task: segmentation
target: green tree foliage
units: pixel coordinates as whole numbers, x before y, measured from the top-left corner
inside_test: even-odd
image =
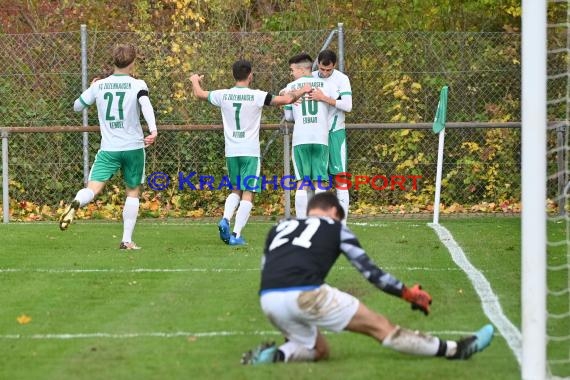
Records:
[[[25,2],[14,2],[10,0],[0,0],[0,16],[3,32],[36,32],[77,30],[80,24],[87,24],[90,29],[122,31],[129,30],[135,21],[142,30],[150,26],[155,31],[171,31],[174,25],[180,31],[199,30],[223,31],[282,30],[310,30],[329,29],[343,21],[349,28],[393,31],[398,30],[448,31],[485,31],[490,32],[519,30],[520,26],[521,5],[519,0],[442,0],[432,1],[410,0],[300,0],[294,1],[272,0],[236,0],[232,1],[220,0],[201,1],[183,0],[150,1],[146,0],[103,0],[99,1],[87,0],[29,0]],[[148,12],[143,25],[140,18],[142,10]],[[195,17],[202,18],[198,26],[195,22]]]

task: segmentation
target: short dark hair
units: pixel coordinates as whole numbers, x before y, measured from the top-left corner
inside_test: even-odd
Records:
[[[331,192],[323,192],[314,195],[308,203],[307,207],[307,211],[314,209],[328,210],[333,207],[335,207],[337,211],[337,217],[341,220],[343,220],[345,216],[345,213],[336,195]]]
[[[334,51],[327,49],[320,52],[317,58],[318,62],[319,63],[323,65],[327,66],[331,64],[335,65],[337,61],[337,57]]]
[[[120,69],[124,68],[128,66],[135,60],[136,56],[136,49],[134,45],[130,44],[119,44],[114,46],[113,51],[113,63],[116,67]]]
[[[244,60],[237,60],[232,66],[232,70],[234,79],[237,81],[241,81],[246,80],[248,76],[252,71],[252,66],[251,62]]]
[[[313,61],[310,55],[306,53],[302,53],[294,56],[289,59],[289,65],[294,64],[304,63],[308,63],[312,64]]]

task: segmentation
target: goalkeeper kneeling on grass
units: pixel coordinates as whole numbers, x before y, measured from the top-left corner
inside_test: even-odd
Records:
[[[325,278],[341,252],[345,255],[354,267],[369,281],[384,292],[401,298],[411,303],[412,307],[428,315],[432,297],[418,285],[408,287],[390,274],[377,267],[361,247],[355,235],[341,223],[344,211],[333,193],[322,193],[314,196],[308,203],[308,218],[284,220],[271,229],[266,241],[262,265],[260,299],[262,310],[272,324],[284,334],[285,343],[280,346],[270,343],[265,343],[243,355],[242,364],[255,364],[298,361],[315,361],[326,359],[329,354],[328,343],[318,329],[324,329],[336,332],[344,330],[365,334],[379,341],[385,346],[407,354],[444,357],[450,359],[467,359],[486,348],[493,338],[494,328],[489,323],[472,335],[456,341],[445,340],[401,327],[391,322],[385,317],[371,310],[353,296],[325,284]]]

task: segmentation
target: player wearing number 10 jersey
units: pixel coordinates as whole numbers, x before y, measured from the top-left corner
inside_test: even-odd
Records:
[[[310,86],[301,87],[295,91],[282,96],[275,96],[263,91],[249,88],[253,78],[252,66],[250,62],[238,59],[231,67],[236,84],[233,88],[208,91],[202,89],[200,83],[204,76],[193,74],[190,78],[194,93],[199,99],[208,100],[211,104],[221,108],[223,127],[224,127],[226,163],[232,187],[232,193],[226,199],[223,216],[218,224],[218,228],[221,240],[230,245],[245,245],[245,240],[241,235],[241,231],[246,224],[253,206],[253,193],[260,191],[261,185],[258,181],[260,173],[260,154],[259,135],[262,107],[272,105],[279,106],[292,103],[304,94],[311,90]],[[236,218],[232,234],[230,234],[230,222],[237,207]]]
[[[312,100],[305,96],[298,102],[290,106],[285,106],[285,120],[294,121],[294,125],[292,141],[293,151],[292,158],[297,184],[297,189],[295,195],[295,210],[297,218],[306,216],[307,201],[310,197],[307,192],[307,188],[312,192],[313,188],[316,193],[323,191],[322,182],[328,180],[328,149],[329,113],[331,109],[329,105],[323,102]],[[295,80],[287,85],[285,92],[292,91],[308,83],[313,89],[319,89],[329,96],[333,96],[333,89],[321,78],[315,78],[311,76],[312,58],[307,54],[299,54],[289,59],[291,74]]]
[[[102,138],[100,147],[90,171],[87,187],[79,191],[71,204],[67,206],[60,218],[60,229],[65,230],[73,220],[78,208],[90,203],[99,192],[104,188],[105,184],[117,171],[121,170],[126,187],[126,199],[123,211],[123,235],[119,249],[136,249],[140,248],[131,240],[139,210],[139,187],[144,178],[145,158],[144,148],[155,141],[157,134],[154,112],[150,102],[148,89],[145,82],[134,78],[130,75],[134,67],[137,49],[131,44],[116,45],[113,51],[114,74],[104,79],[95,78],[91,85],[74,103],[74,110],[78,112],[95,103],[97,107]],[[150,135],[144,137],[140,121],[141,110],[148,125]]]
[[[326,284],[325,280],[331,268],[342,252],[352,265],[371,283],[384,292],[410,302],[413,308],[428,314],[432,297],[418,285],[408,287],[396,278],[378,267],[361,247],[357,238],[342,222],[344,211],[336,197],[330,192],[316,194],[308,203],[308,218],[284,220],[270,230],[266,241],[261,272],[260,302],[262,310],[272,324],[282,332],[286,341],[279,348],[273,344],[263,344],[256,349],[246,352],[242,358],[242,364],[258,364],[282,361],[314,361],[328,358],[329,352],[328,343],[318,329],[325,329],[335,332],[346,330],[370,336],[389,348],[409,354],[446,357],[450,359],[467,359],[488,346],[493,338],[493,325],[486,325],[475,334],[456,341],[449,341],[403,328],[389,321],[386,317],[371,310],[353,296]]]

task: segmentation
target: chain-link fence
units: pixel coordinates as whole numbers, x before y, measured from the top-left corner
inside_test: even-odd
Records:
[[[345,71],[351,79],[355,107],[346,120],[353,123],[408,122],[432,121],[440,86],[450,85],[448,119],[452,121],[520,121],[520,35],[508,33],[363,32],[349,30],[345,32]],[[153,102],[161,124],[216,124],[220,121],[218,110],[197,102],[190,95],[189,72],[205,73],[205,86],[210,89],[232,86],[231,65],[238,57],[254,61],[255,79],[254,86],[275,93],[281,89],[291,80],[287,62],[292,55],[305,51],[315,57],[330,31],[304,31],[300,32],[233,33],[202,32],[169,35],[132,33],[88,32],[87,48],[89,78],[102,75],[110,69],[110,51],[116,42],[132,42],[140,48],[136,73],[149,84]],[[81,91],[81,57],[79,32],[48,34],[0,35],[0,48],[11,53],[0,56],[1,126],[81,125],[81,116],[72,112],[70,105]],[[280,110],[266,109],[263,122],[278,123],[281,118]],[[96,113],[91,112],[90,123],[96,124]],[[337,49],[335,39],[329,48]]]
[[[495,126],[520,121],[520,35],[508,33],[464,33],[378,32],[345,30],[343,55],[346,73],[351,79],[353,94],[353,111],[347,115],[350,172],[355,175],[387,177],[387,189],[379,190],[368,184],[350,194],[354,212],[363,214],[428,211],[433,197],[438,138],[428,129],[416,129],[417,123],[428,123],[433,119],[441,85],[450,85],[448,121],[467,123],[460,128],[450,128],[447,135],[442,200],[448,211],[517,211],[520,198],[520,134],[517,128],[484,128],[486,122],[493,122]],[[303,50],[315,56],[331,31],[304,31],[299,32],[233,33],[191,33],[177,34],[89,32],[87,42],[88,78],[103,75],[110,69],[110,50],[116,42],[133,42],[140,48],[135,74],[148,83],[159,126],[170,125],[169,130],[161,130],[158,144],[148,151],[147,173],[162,171],[177,179],[178,172],[192,172],[220,176],[224,174],[223,137],[219,130],[221,119],[218,108],[192,98],[188,78],[191,72],[205,73],[204,88],[209,89],[233,87],[231,65],[236,58],[253,60],[255,73],[254,87],[276,93],[290,81],[287,59]],[[81,93],[81,37],[79,33],[0,35],[0,48],[11,53],[0,55],[0,127],[46,127],[83,125],[81,115],[72,111],[73,100]],[[9,187],[14,219],[32,212],[40,215],[54,213],[63,201],[68,201],[82,184],[82,138],[80,133],[22,133],[12,130],[7,138],[9,153]],[[180,191],[172,185],[163,193],[146,192],[147,201],[158,200],[152,213],[179,215],[217,215],[226,191]],[[280,176],[283,172],[283,135],[276,128],[282,117],[280,109],[267,107],[261,123],[274,125],[274,129],[262,130],[263,174]],[[283,214],[283,191],[268,191],[260,196],[256,214]],[[111,185],[123,186],[113,181],[97,205],[98,210],[122,196]],[[392,176],[419,176],[416,189],[394,185]],[[92,161],[100,138],[90,132],[88,149]],[[96,111],[90,110],[89,125],[97,125]],[[194,125],[212,125],[212,130],[197,130]],[[376,185],[382,188],[384,178],[376,177]],[[334,39],[330,48],[336,51],[339,47]]]

